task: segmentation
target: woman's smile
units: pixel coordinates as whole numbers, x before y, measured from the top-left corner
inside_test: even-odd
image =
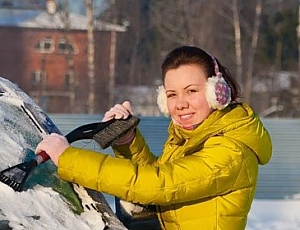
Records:
[[[181,120],[186,121],[192,118],[193,116],[193,115],[191,112],[190,114],[178,115],[179,116]]]

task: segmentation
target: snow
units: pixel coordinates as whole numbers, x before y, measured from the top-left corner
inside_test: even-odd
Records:
[[[0,8],[0,26],[11,26],[27,28],[31,28],[64,29],[65,27],[65,23],[62,16],[60,12],[57,12],[53,15],[48,13],[44,10],[36,10],[26,9],[28,10],[20,9],[12,9]],[[87,20],[86,16],[77,14],[71,12],[69,15],[70,19],[70,28],[78,30],[87,30]],[[128,29],[123,25],[119,25],[107,22],[100,20],[95,20],[95,28],[98,30],[107,31],[111,31],[113,30],[119,32],[124,32]]]
[[[248,218],[248,222],[246,230],[300,230],[300,200],[265,200],[255,199],[252,205],[252,208],[249,214]]]
[[[0,182],[0,229],[8,229],[4,226],[8,223],[11,228],[15,230],[28,229],[70,229],[70,226],[83,230],[100,229],[104,229],[104,224],[98,213],[93,210],[84,212],[80,215],[73,214],[74,213],[63,199],[61,195],[50,188],[38,186],[23,192],[16,192],[10,187]],[[14,165],[19,162],[20,155],[11,153],[19,153],[22,155],[23,150],[20,146],[20,142],[26,143],[20,136],[14,135],[10,136],[7,135],[2,126],[0,126],[0,163],[1,169],[3,169],[10,165]]]
[[[50,229],[70,229],[70,226],[76,226],[76,229],[88,230],[93,229],[104,229],[104,225],[101,219],[97,218],[93,218],[93,214],[96,214],[96,211],[91,211],[88,216],[86,212],[84,215],[76,215],[71,211],[58,193],[49,188],[41,187],[38,186],[33,189],[30,189],[24,192],[16,192],[8,186],[0,182],[0,189],[1,193],[0,202],[0,213],[1,211],[0,222],[1,222],[1,216],[5,216],[5,220],[8,221],[11,228],[16,230],[21,229],[43,229],[41,228]]]

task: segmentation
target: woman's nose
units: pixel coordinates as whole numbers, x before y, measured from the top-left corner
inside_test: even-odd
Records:
[[[188,107],[188,103],[185,97],[183,96],[178,96],[176,103],[176,109],[181,110]]]

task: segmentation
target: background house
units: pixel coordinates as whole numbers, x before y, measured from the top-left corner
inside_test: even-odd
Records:
[[[17,5],[12,4],[15,1],[0,1],[0,36],[1,40],[0,51],[0,75],[14,82],[37,101],[48,113],[86,113],[88,109],[87,105],[90,86],[88,75],[88,56],[87,17],[62,10],[58,10],[54,1],[45,1],[43,5],[29,5],[26,0],[22,6],[19,0]],[[101,113],[107,109],[108,105],[108,79],[113,69],[111,69],[112,63],[114,55],[111,51],[112,34],[126,31],[126,26],[122,26],[101,21],[94,22],[94,40],[95,44],[94,65],[94,69],[95,113]]]

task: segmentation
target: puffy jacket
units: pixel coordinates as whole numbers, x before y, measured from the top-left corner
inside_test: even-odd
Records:
[[[186,230],[199,229],[240,230],[245,228],[249,211],[254,197],[258,174],[258,164],[265,164],[271,159],[272,149],[270,136],[255,113],[245,104],[234,104],[221,111],[215,111],[194,130],[185,130],[175,125],[171,122],[169,128],[169,136],[165,144],[162,155],[158,158],[151,153],[139,131],[130,145],[114,147],[116,157],[81,149],[70,147],[60,156],[58,170],[59,176],[64,179],[103,192],[114,195],[124,200],[144,204],[153,204],[157,206],[158,215],[163,229],[182,229]]]

